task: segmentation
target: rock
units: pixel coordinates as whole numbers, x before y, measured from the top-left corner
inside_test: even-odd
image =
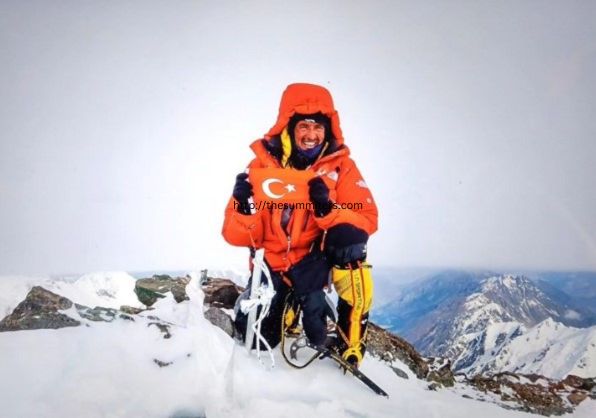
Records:
[[[436,391],[438,390],[440,386],[439,384],[435,382],[431,382],[427,387],[427,389],[432,391]]]
[[[75,303],[64,297],[38,286],[34,286],[23,301],[18,305],[12,313],[0,322],[0,331],[30,330],[37,329],[56,329],[66,327],[78,326],[82,322],[58,311],[70,309],[74,306],[80,317],[95,322],[111,322],[118,318],[134,321],[132,317],[124,311],[98,306],[93,308]],[[130,308],[129,312],[140,312],[136,308],[124,307],[122,308]]]
[[[218,308],[214,307],[210,307],[204,314],[205,318],[214,325],[218,327],[228,334],[230,337],[234,337],[234,327],[233,322],[231,317],[222,310]]]
[[[467,382],[483,393],[491,392],[499,396],[500,400],[507,403],[499,405],[512,409],[539,414],[547,416],[554,415],[560,415],[573,412],[572,406],[578,404],[588,396],[586,391],[575,390],[571,394],[563,389],[564,385],[559,385],[557,381],[536,375],[519,375],[509,372],[503,372],[490,377],[482,376],[475,376]]]
[[[577,406],[578,405],[589,396],[586,392],[573,392],[567,396],[567,398],[572,404]]]
[[[170,329],[169,325],[159,322],[151,322],[147,324],[147,328],[148,327],[152,325],[156,326],[164,335],[162,338],[167,339],[171,338],[172,334],[170,333]]]
[[[453,373],[451,369],[451,362],[447,359],[432,357],[427,360],[429,365],[429,372],[426,377],[427,380],[436,382],[443,386],[448,387],[453,386],[455,381]]]
[[[395,359],[398,359],[405,364],[415,373],[418,378],[433,381],[443,386],[454,386],[454,380],[449,361],[442,359],[437,359],[433,358],[429,360],[424,359],[416,350],[413,346],[403,339],[385,330],[373,323],[369,321],[366,344],[369,353],[381,359],[390,363]]]
[[[70,309],[73,305],[70,300],[47,290],[39,286],[35,286],[30,291],[22,302],[14,309],[12,313],[0,321],[0,332],[5,331],[30,330],[39,329],[57,329],[67,327],[79,326],[81,322],[58,311]]]
[[[156,363],[160,368],[169,366],[170,365],[174,363],[172,362],[164,362],[157,359],[153,359],[154,363]]]
[[[385,360],[392,359],[398,359],[408,366],[414,372],[418,378],[423,379],[427,376],[429,369],[428,365],[411,344],[399,337],[383,329],[369,321],[366,344],[368,352],[373,355]]]
[[[101,322],[112,322],[119,314],[118,310],[110,308],[98,307],[93,308],[93,309],[83,305],[75,304],[76,309],[80,316],[84,318],[92,321]]]
[[[190,299],[186,293],[186,285],[190,282],[191,278],[190,276],[172,278],[170,275],[155,275],[151,278],[145,278],[137,280],[135,286],[135,292],[140,302],[141,302],[147,306],[153,305],[159,298],[163,298],[167,292],[171,292],[177,303]]]
[[[390,367],[397,376],[404,379],[409,379],[407,373],[402,370],[401,369],[394,366],[390,366]]]
[[[125,305],[123,305],[120,307],[120,311],[130,315],[136,315],[146,310],[147,309],[137,308]]]
[[[216,278],[208,278],[200,284],[205,295],[204,302],[205,305],[209,305],[216,307],[231,309],[233,308],[236,300],[240,294],[244,289],[228,279]]]
[[[201,286],[206,283],[209,279],[208,274],[208,270],[206,269],[204,269],[200,271],[200,276],[199,283]]]
[[[582,378],[578,376],[573,375],[569,375],[560,382],[573,388],[582,389],[588,391],[592,391],[592,389],[596,387],[596,378]]]
[[[584,379],[575,375],[574,375],[569,374],[566,378],[561,381],[561,383],[565,384],[574,388],[580,388],[584,383]]]

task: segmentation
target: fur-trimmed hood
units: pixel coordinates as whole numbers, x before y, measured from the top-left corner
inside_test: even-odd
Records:
[[[332,133],[338,146],[342,145],[344,140],[340,126],[339,115],[335,108],[331,94],[326,88],[318,85],[303,83],[295,83],[287,86],[281,98],[277,120],[275,124],[265,135],[265,139],[269,139],[274,137],[280,135],[287,126],[290,119],[295,113],[306,114],[314,114],[319,112],[327,116],[330,120]]]

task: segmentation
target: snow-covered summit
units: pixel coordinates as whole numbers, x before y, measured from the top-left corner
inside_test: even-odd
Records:
[[[341,373],[331,361],[318,362],[301,371],[285,367],[279,351],[274,352],[278,366],[273,369],[261,366],[254,356],[250,356],[220,329],[208,322],[203,313],[204,294],[198,284],[198,275],[194,274],[186,287],[188,299],[177,304],[170,293],[155,302],[153,309],[133,316],[116,316],[108,322],[92,320],[71,309],[62,312],[81,322],[82,326],[48,330],[0,332],[0,357],[12,360],[0,362],[0,393],[9,394],[3,401],[2,414],[8,416],[36,416],[53,417],[76,416],[96,417],[111,416],[176,417],[290,417],[319,416],[332,417],[425,417],[429,416],[458,417],[464,415],[508,418],[528,415],[462,397],[462,393],[473,393],[462,386],[436,392],[427,390],[428,382],[417,379],[407,366],[396,360],[391,365],[406,372],[407,378],[399,377],[386,363],[367,355],[361,368],[389,393],[389,399],[379,397],[355,379]],[[126,274],[86,275],[78,280],[44,284],[81,299],[128,302],[135,297]],[[587,400],[576,411],[577,417],[588,416],[595,402]]]
[[[505,319],[518,321],[527,326],[531,326],[548,318],[564,318],[566,310],[549,297],[528,278],[523,276],[506,275],[487,278],[482,284],[480,291],[476,294],[469,297],[469,300],[475,297],[483,297],[491,303],[499,306]]]

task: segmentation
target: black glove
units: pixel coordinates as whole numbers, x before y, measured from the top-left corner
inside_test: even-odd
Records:
[[[329,198],[329,189],[323,180],[319,177],[315,177],[308,182],[309,188],[309,197],[314,206],[314,212],[316,217],[321,217],[325,216],[330,213],[332,207],[332,203]]]
[[[333,265],[339,266],[344,269],[350,266],[353,268],[358,268],[358,262],[362,262],[366,260],[367,250],[367,243],[369,235],[363,230],[348,223],[340,223],[328,229],[325,239],[325,253],[329,262]]]
[[[248,180],[247,182],[248,174],[244,173],[241,173],[236,176],[236,182],[233,191],[233,197],[238,201],[237,211],[242,214],[248,215],[251,214],[248,199],[254,194],[253,187]]]

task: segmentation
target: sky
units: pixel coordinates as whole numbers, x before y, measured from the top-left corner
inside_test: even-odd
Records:
[[[0,274],[53,274],[116,270],[192,269],[247,265],[247,249],[231,247],[221,238],[222,215],[236,176],[252,158],[248,145],[274,125],[282,91],[291,82],[319,83],[331,91],[338,109],[346,142],[379,207],[379,231],[369,239],[369,261],[376,265],[397,266],[596,270],[596,117],[596,3],[588,1],[444,1],[296,2],[270,1],[3,1],[0,7]]]

